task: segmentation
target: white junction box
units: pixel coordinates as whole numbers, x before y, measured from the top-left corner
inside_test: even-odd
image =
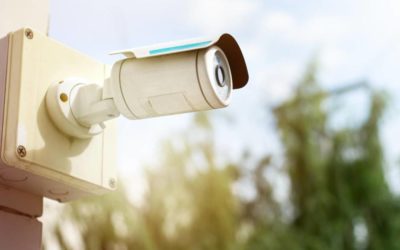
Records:
[[[80,77],[101,85],[109,75],[109,67],[61,44],[31,29],[22,29],[10,34],[1,44],[8,47],[8,55],[0,55],[0,72],[6,70],[6,79],[0,79],[0,110],[1,146],[0,183],[63,202],[94,194],[101,194],[115,190],[117,182],[116,175],[116,161],[115,157],[116,135],[115,120],[105,122],[106,129],[101,133],[88,139],[80,139],[68,136],[58,130],[49,117],[46,107],[46,92],[51,84],[56,83],[63,84],[63,80],[72,77]]]

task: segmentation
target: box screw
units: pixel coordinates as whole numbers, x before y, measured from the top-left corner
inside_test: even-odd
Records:
[[[115,188],[116,186],[116,180],[113,178],[112,177],[109,181],[109,185],[111,188]]]
[[[30,29],[26,29],[25,32],[25,36],[29,39],[33,39],[34,34],[32,30]]]
[[[17,147],[17,154],[21,157],[25,157],[27,153],[26,150],[26,148],[24,146],[20,145]]]

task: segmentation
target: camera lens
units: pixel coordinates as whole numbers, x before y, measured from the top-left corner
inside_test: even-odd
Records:
[[[210,54],[213,59],[211,68],[210,77],[213,73],[213,78],[211,81],[213,84],[215,92],[221,100],[226,100],[229,98],[231,89],[231,78],[229,66],[227,59],[225,55],[221,49],[217,47],[213,47]]]
[[[225,72],[222,66],[221,65],[217,65],[215,69],[215,78],[216,76],[217,83],[220,87],[224,87],[226,85],[225,78]]]
[[[201,52],[200,56],[198,58],[199,62],[198,67],[199,72],[205,72],[198,75],[205,76],[204,80],[200,79],[201,88],[209,103],[213,103],[211,106],[215,107],[228,106],[232,89],[232,77],[230,68],[228,60],[222,49],[216,46],[213,46]]]

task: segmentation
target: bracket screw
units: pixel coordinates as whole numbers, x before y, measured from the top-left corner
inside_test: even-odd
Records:
[[[113,178],[112,177],[109,181],[109,185],[111,188],[115,188],[116,186],[116,180]]]
[[[17,147],[17,154],[21,157],[25,157],[27,153],[26,148],[24,146],[20,145]]]
[[[29,39],[33,39],[34,35],[33,31],[30,29],[26,29],[25,34],[25,36]]]

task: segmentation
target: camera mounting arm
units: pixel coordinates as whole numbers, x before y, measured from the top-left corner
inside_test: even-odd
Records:
[[[115,105],[110,92],[109,81],[107,78],[103,86],[94,83],[90,83],[83,79],[75,78],[70,78],[51,85],[46,95],[46,102],[48,111],[53,121],[60,130],[71,136],[84,139],[89,138],[102,132],[105,127],[104,122],[111,119],[118,117],[120,114]]]

